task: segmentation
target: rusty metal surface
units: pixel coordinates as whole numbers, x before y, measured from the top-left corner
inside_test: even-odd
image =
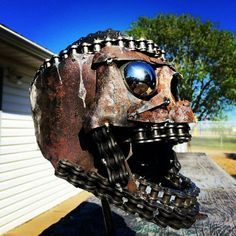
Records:
[[[35,96],[30,100],[34,99],[32,109],[35,126],[37,140],[40,148],[44,156],[52,162],[54,168],[59,160],[66,157],[75,163],[83,165],[86,169],[90,169],[92,166],[92,159],[89,153],[81,149],[80,142],[78,138],[78,134],[82,127],[82,116],[85,112],[82,99],[78,99],[78,93],[80,84],[81,68],[79,64],[75,62],[72,56],[65,60],[58,66],[53,66],[47,69],[36,78],[32,86],[31,95]],[[88,72],[88,66],[86,63],[83,67],[82,75],[86,76],[90,73],[91,80],[85,82],[89,95],[93,96],[95,79],[94,72],[90,70]],[[91,99],[87,96],[86,103],[91,103]]]

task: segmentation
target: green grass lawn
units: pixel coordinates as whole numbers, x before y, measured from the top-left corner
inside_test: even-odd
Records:
[[[195,147],[195,146],[199,147],[203,147],[211,149],[217,148],[218,149],[222,149],[235,150],[236,152],[236,137],[222,137],[222,141],[220,137],[192,137],[191,146]]]

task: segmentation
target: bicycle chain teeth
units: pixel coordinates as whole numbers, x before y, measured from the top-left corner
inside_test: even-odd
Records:
[[[179,143],[187,142],[191,140],[191,136],[189,133],[190,128],[188,124],[186,123],[178,123],[164,122],[164,123],[145,126],[143,127],[135,128],[131,131],[132,133],[131,137],[129,141],[136,143],[158,142],[167,142],[172,144],[175,145]]]
[[[199,205],[197,201],[197,197],[200,191],[198,187],[188,178],[178,173],[181,167],[181,166],[176,157],[173,160],[173,166],[165,177],[172,185],[175,188],[169,188],[159,185],[151,183],[141,177],[134,175],[135,182],[138,189],[138,191],[134,193],[129,192],[127,188],[115,183],[119,183],[119,181],[124,181],[127,177],[127,173],[125,168],[123,155],[119,149],[118,146],[109,130],[101,126],[100,132],[94,132],[94,138],[97,143],[99,152],[103,154],[106,161],[106,166],[108,170],[108,179],[93,171],[85,172],[81,166],[75,165],[66,160],[61,160],[59,161],[55,172],[56,176],[63,178],[75,186],[86,190],[93,193],[96,196],[100,198],[106,196],[110,203],[120,208],[133,214],[138,214],[140,217],[152,222],[162,227],[169,226],[176,229],[184,228],[188,228],[195,222],[199,209]],[[182,136],[189,136],[186,131],[190,128],[184,124],[181,124],[181,128],[185,130]],[[173,125],[171,123],[171,129],[175,131],[181,129],[173,129]],[[160,124],[158,128],[163,129],[163,124]],[[164,127],[170,127],[170,124],[164,124]],[[173,131],[171,137],[177,137]],[[168,136],[166,134],[165,141]],[[174,125],[179,127],[179,124]]]
[[[103,162],[105,165],[107,170],[109,181],[109,182],[113,184],[118,183],[125,185],[127,184],[128,176],[129,175],[127,169],[126,171],[125,158],[118,145],[108,127],[104,126],[100,128],[95,130],[94,130],[92,134],[91,135],[93,142],[96,146],[101,158],[104,158]]]
[[[107,172],[110,183],[114,184],[118,182],[123,185],[127,184],[129,174],[126,168],[125,162],[125,158],[114,138],[108,126],[102,126],[92,131],[91,136],[93,142],[96,146],[96,148],[99,153],[102,160],[106,167]],[[159,142],[167,142],[173,145],[179,142],[180,143],[185,142],[190,140],[191,136],[189,133],[189,128],[188,124],[182,124],[166,122],[165,123],[157,124],[150,126],[146,126],[139,128],[131,128],[131,137],[129,142],[136,143]],[[176,157],[173,163],[175,165],[175,169],[170,170],[177,174],[181,167]]]

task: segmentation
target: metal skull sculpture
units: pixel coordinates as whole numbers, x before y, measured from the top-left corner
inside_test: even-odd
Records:
[[[194,116],[188,101],[180,101],[178,95],[178,80],[180,75],[164,58],[164,52],[150,40],[141,39],[137,40],[123,35],[119,32],[111,30],[94,33],[79,40],[71,45],[59,55],[45,61],[36,74],[31,86],[30,95],[37,140],[43,154],[53,165],[57,176],[65,179],[75,186],[87,190],[100,198],[107,197],[110,203],[130,213],[137,214],[141,217],[162,227],[170,226],[177,229],[190,227],[195,221],[199,211],[199,205],[197,201],[199,190],[191,180],[178,173],[181,167],[172,148],[176,144],[190,141],[189,127],[187,123],[194,122]]]

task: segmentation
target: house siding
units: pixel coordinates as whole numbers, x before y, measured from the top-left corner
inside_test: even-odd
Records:
[[[0,234],[19,225],[58,204],[64,200],[74,195],[80,191],[65,181],[54,176],[54,170],[50,163],[42,156],[35,139],[33,122],[31,116],[28,92],[31,76],[34,72],[26,68],[21,67],[19,73],[23,76],[19,83],[10,78],[5,67],[2,83],[2,109],[0,112],[0,198]]]

